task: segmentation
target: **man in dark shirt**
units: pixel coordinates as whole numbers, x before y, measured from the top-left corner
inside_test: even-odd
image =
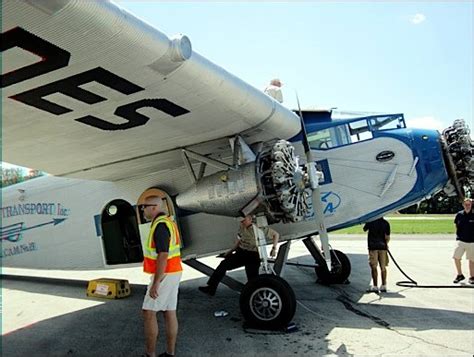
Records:
[[[387,292],[386,284],[387,272],[386,267],[388,264],[388,256],[387,252],[388,248],[388,243],[390,239],[390,225],[383,217],[373,221],[369,222],[364,225],[363,230],[368,232],[368,240],[369,262],[373,284],[369,287],[368,292],[379,292],[378,283],[378,266],[380,264],[382,285],[380,287],[380,292]]]
[[[454,222],[456,226],[456,247],[453,256],[457,273],[457,275],[453,282],[457,283],[465,279],[465,278],[462,272],[461,261],[462,256],[466,253],[466,257],[469,261],[469,272],[470,274],[469,283],[474,285],[474,213],[472,209],[472,199],[466,198],[463,203],[464,210],[461,211],[456,214]]]

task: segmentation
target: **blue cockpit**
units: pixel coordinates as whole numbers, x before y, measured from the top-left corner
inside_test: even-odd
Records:
[[[345,157],[349,159],[354,155],[353,160],[360,160],[356,153],[361,153],[356,148],[360,144],[373,140],[378,142],[375,147],[382,143],[391,143],[383,138],[393,138],[409,147],[412,154],[409,160],[414,163],[405,175],[411,175],[415,170],[417,179],[410,191],[403,196],[397,201],[391,203],[368,216],[363,216],[349,223],[362,222],[374,215],[380,215],[394,209],[410,205],[442,189],[447,183],[449,179],[446,164],[443,153],[443,147],[440,133],[435,130],[407,128],[403,113],[390,114],[362,115],[337,118],[331,110],[314,110],[301,112],[303,119],[310,148],[315,151],[316,157],[320,157],[326,164],[327,168],[320,166],[326,175],[331,173],[331,166],[338,163],[332,159],[324,160],[335,156],[331,152],[335,149],[342,150],[347,153]],[[390,160],[395,155],[390,146],[384,148],[382,144],[378,153],[373,158],[374,162],[384,162]],[[295,142],[303,140],[302,132],[290,140]],[[404,180],[403,174],[397,173],[397,180]],[[381,155],[393,155],[386,159],[381,156]],[[407,161],[399,161],[394,166]]]

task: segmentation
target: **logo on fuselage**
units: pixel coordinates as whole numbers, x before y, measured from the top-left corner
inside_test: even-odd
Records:
[[[2,213],[3,224],[7,222],[11,224],[1,225],[0,229],[2,248],[0,251],[0,257],[5,258],[39,250],[39,245],[33,241],[24,241],[24,232],[34,230],[47,226],[55,226],[65,221],[71,215],[71,209],[66,207],[62,203],[44,202],[20,202],[1,207]],[[10,223],[12,221],[19,219],[24,219],[20,222]],[[41,222],[37,222],[39,217]],[[44,215],[45,220],[41,219]]]
[[[380,152],[376,157],[376,160],[380,162],[384,162],[392,160],[395,157],[395,153],[392,151],[388,150]]]
[[[321,195],[321,201],[323,202],[324,206],[323,214],[326,215],[331,215],[335,213],[337,208],[340,206],[341,200],[340,196],[335,193],[331,191],[327,192],[322,192]]]

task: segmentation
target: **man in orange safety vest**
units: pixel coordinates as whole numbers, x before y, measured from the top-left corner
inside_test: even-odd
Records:
[[[158,356],[174,356],[178,329],[178,323],[176,313],[179,285],[182,273],[180,250],[180,235],[176,224],[172,218],[167,215],[163,200],[157,196],[150,196],[138,207],[143,211],[145,218],[151,221],[150,231],[144,249],[144,272],[152,275],[144,300],[142,310],[143,309],[146,356],[156,356],[156,344],[159,332],[156,313],[163,310],[165,321],[167,342],[166,351]]]

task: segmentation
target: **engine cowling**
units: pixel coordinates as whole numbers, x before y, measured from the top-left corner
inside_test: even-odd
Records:
[[[295,222],[300,221],[312,214],[311,190],[306,166],[300,165],[293,146],[288,141],[281,140],[265,144],[254,162],[245,164],[235,169],[224,170],[202,178],[186,191],[178,195],[177,204],[180,208],[193,211],[235,217],[240,216],[248,207],[252,207],[252,213],[263,212],[271,223],[280,221],[289,222]]]

